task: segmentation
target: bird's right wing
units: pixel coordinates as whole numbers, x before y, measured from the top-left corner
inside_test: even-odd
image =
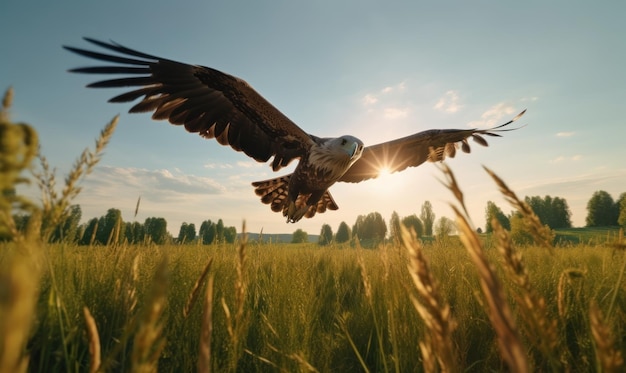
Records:
[[[114,64],[103,66],[88,67],[72,69],[71,72],[95,74],[121,74],[125,77],[91,83],[87,87],[134,87],[135,89],[112,98],[109,102],[130,102],[141,99],[129,112],[152,112],[155,120],[167,119],[172,124],[184,126],[187,131],[199,134],[207,138],[215,138],[221,145],[228,145],[260,162],[266,162],[274,155],[272,166],[275,171],[286,165],[294,158],[302,157],[317,139],[306,133],[259,94],[243,80],[208,67],[187,64],[157,57],[130,49],[115,43],[108,43],[86,38],[88,42],[115,52],[120,55],[107,54],[66,46],[64,48],[80,55]]]

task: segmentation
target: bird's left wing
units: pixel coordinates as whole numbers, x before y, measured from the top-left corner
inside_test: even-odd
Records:
[[[165,119],[176,125],[183,125],[187,131],[199,134],[206,138],[215,138],[221,145],[228,145],[238,151],[242,151],[257,161],[264,162],[274,156],[272,166],[275,171],[286,165],[293,159],[303,156],[318,139],[306,133],[260,95],[244,80],[208,67],[187,64],[142,53],[112,42],[108,43],[88,38],[84,38],[89,42],[118,54],[109,54],[65,46],[69,50],[80,55],[109,63],[111,65],[79,68],[69,71],[90,74],[122,75],[122,77],[91,83],[88,87],[104,88],[111,87],[134,87],[131,91],[116,96],[109,102],[129,102],[140,99],[138,103],[131,108],[129,112],[153,112],[152,119]]]
[[[420,132],[406,137],[367,147],[363,151],[361,158],[343,175],[339,181],[355,183],[378,177],[381,170],[386,169],[389,173],[401,171],[409,167],[415,167],[427,161],[442,161],[446,156],[454,157],[459,144],[463,152],[470,153],[470,147],[468,141],[469,137],[482,146],[489,146],[483,136],[501,137],[500,132],[513,130],[505,127],[520,118],[525,112],[525,110],[506,123],[487,129],[469,129],[465,130],[457,129],[436,129]]]

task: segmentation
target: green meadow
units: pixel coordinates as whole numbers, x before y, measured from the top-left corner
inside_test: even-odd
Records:
[[[0,285],[0,372],[478,372],[493,371],[618,372],[624,369],[623,355],[626,348],[625,244],[622,230],[593,230],[573,229],[555,232],[542,224],[530,207],[488,169],[501,192],[520,215],[518,229],[535,243],[519,246],[494,218],[492,235],[478,235],[465,212],[464,197],[448,167],[441,166],[447,186],[457,200],[453,206],[459,235],[422,242],[404,228],[396,240],[365,250],[356,239],[346,245],[266,244],[243,240],[229,245],[138,245],[120,244],[100,245],[50,244],[51,233],[67,219],[72,201],[80,192],[79,182],[96,166],[115,128],[116,119],[104,128],[93,150],[84,150],[66,178],[62,190],[57,192],[54,172],[38,152],[37,134],[31,126],[11,123],[7,114],[12,92],[8,91],[0,115]],[[42,206],[37,206],[16,192],[33,160],[39,157],[42,171],[32,173],[42,192]],[[19,229],[13,216],[16,211],[29,214],[27,226]]]
[[[437,345],[428,321],[421,317],[413,301],[429,302],[419,293],[410,273],[410,253],[404,245],[392,244],[373,250],[333,246],[321,248],[316,245],[251,244],[220,246],[183,245],[95,247],[52,245],[26,248],[23,244],[4,244],[0,251],[3,291],[1,324],[5,343],[10,343],[9,335],[27,334],[27,343],[20,356],[28,358],[28,371],[42,372],[117,371],[238,371],[401,372],[426,371],[423,344]],[[620,354],[626,349],[624,280],[625,254],[606,246],[579,245],[551,251],[533,246],[519,249],[535,296],[545,301],[545,312],[537,308],[534,320],[523,307],[523,298],[531,295],[511,278],[501,253],[495,248],[485,248],[486,256],[500,280],[512,312],[513,326],[533,371],[602,371],[603,354]],[[420,248],[436,285],[439,302],[449,305],[451,327],[449,339],[441,341],[454,351],[447,362],[437,363],[454,371],[499,371],[507,369],[481,285],[479,274],[465,247],[456,242],[430,244]],[[604,335],[602,341],[595,341],[591,315],[592,305],[598,305]],[[548,330],[553,327],[556,334],[552,346],[541,346]],[[97,335],[90,332],[85,309],[89,310]],[[27,297],[33,297],[32,312],[22,308],[28,306]],[[546,330],[537,329],[537,321],[545,323]],[[32,316],[19,323],[19,314]]]

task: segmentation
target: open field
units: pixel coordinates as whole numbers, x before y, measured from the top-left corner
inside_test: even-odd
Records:
[[[25,244],[4,244],[0,251],[0,261],[4,288],[2,318],[4,322],[21,297],[36,299],[34,322],[2,324],[5,340],[13,328],[31,328],[27,350],[30,371],[89,371],[93,358],[84,307],[88,308],[97,329],[102,368],[106,371],[142,371],[158,365],[158,371],[196,371],[200,355],[213,371],[424,371],[426,344],[438,352],[434,338],[411,299],[425,301],[414,284],[408,266],[412,256],[403,245],[390,245],[372,250],[306,245],[162,246],[85,247],[62,245],[46,245],[24,257]],[[602,350],[619,354],[626,350],[626,301],[623,278],[626,255],[603,246],[580,245],[551,251],[536,246],[520,249],[534,296],[545,300],[545,314],[535,310],[545,330],[538,330],[522,305],[527,294],[509,273],[498,250],[491,248],[484,250],[503,287],[513,314],[515,332],[520,339],[532,370],[593,371],[601,367]],[[450,340],[443,341],[453,352],[447,367],[478,372],[505,369],[493,322],[485,310],[486,297],[481,291],[477,270],[464,246],[451,242],[428,244],[420,250],[436,283],[440,305],[450,305]],[[207,280],[200,281],[197,299],[188,303],[195,284],[210,261],[209,275],[212,285],[209,303],[205,303]],[[605,347],[594,343],[592,323],[595,304],[605,333]],[[211,331],[204,354],[199,352],[203,332]],[[556,335],[552,346],[541,346],[551,329]],[[203,317],[207,315],[212,328],[203,325]]]
[[[365,250],[359,244],[340,246],[240,243],[233,245],[134,245],[78,246],[71,244],[48,244],[52,231],[66,220],[72,199],[81,191],[77,183],[94,168],[116,125],[115,119],[104,128],[93,152],[86,149],[74,166],[61,193],[56,192],[54,175],[42,157],[42,172],[36,177],[44,199],[40,208],[13,192],[37,150],[36,132],[26,125],[8,125],[15,146],[7,148],[6,158],[13,163],[2,169],[3,197],[0,201],[0,225],[6,241],[0,242],[0,372],[256,372],[365,372],[606,371],[623,372],[623,354],[626,349],[626,302],[624,278],[626,267],[623,232],[571,230],[555,235],[497,176],[488,170],[504,196],[523,218],[519,232],[529,235],[536,245],[517,247],[495,218],[492,222],[493,235],[478,235],[468,220],[463,196],[449,168],[442,166],[446,184],[457,200],[454,208],[459,237],[442,236],[423,245],[403,229],[400,242]],[[30,217],[24,230],[18,230],[12,215],[13,210],[29,211]]]

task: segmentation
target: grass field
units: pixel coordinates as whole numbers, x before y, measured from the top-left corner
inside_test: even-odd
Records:
[[[412,256],[403,245],[391,245],[372,250],[306,245],[258,245],[251,243],[244,246],[146,246],[84,247],[61,245],[43,246],[34,269],[30,260],[22,256],[20,245],[6,244],[0,251],[4,289],[2,319],[5,344],[12,328],[28,328],[29,371],[89,371],[94,355],[89,348],[95,337],[89,334],[84,308],[88,308],[97,328],[101,367],[106,371],[149,371],[158,364],[158,371],[196,371],[199,359],[203,357],[212,371],[391,371],[404,372],[425,370],[425,350],[437,351],[431,322],[421,317],[412,299],[425,304],[429,302],[414,284],[409,266]],[[534,296],[525,291],[508,272],[502,256],[496,248],[485,251],[501,283],[512,311],[515,331],[522,344],[529,365],[534,370],[594,371],[602,366],[602,352],[619,354],[626,349],[625,331],[624,254],[602,246],[581,245],[550,251],[536,246],[520,250]],[[440,365],[475,372],[504,370],[505,363],[475,265],[462,244],[437,243],[421,248],[437,290],[438,307],[449,306],[449,340],[443,340],[453,354]],[[35,298],[34,320],[8,324],[11,305],[21,308],[19,297]],[[197,298],[189,305],[193,288],[208,264],[212,287],[209,303],[205,303],[207,279],[201,279]],[[604,347],[594,342],[592,322],[593,305],[601,315]],[[523,304],[528,295],[545,301],[545,312],[534,308],[538,321],[529,316]],[[555,333],[552,345],[542,346],[550,332]],[[211,325],[209,345],[205,320],[208,312]],[[203,343],[206,349],[204,357],[199,351]]]
[[[226,246],[174,245],[140,245],[79,246],[67,244],[47,244],[51,231],[62,222],[74,197],[81,191],[78,182],[94,168],[115,128],[115,118],[102,132],[93,151],[85,150],[73,167],[61,192],[57,194],[54,173],[41,157],[42,171],[35,175],[44,197],[41,208],[13,192],[38,150],[36,132],[26,125],[7,122],[11,93],[7,91],[0,114],[2,137],[0,177],[0,236],[11,239],[0,243],[0,372],[360,372],[477,372],[494,371],[619,372],[624,370],[623,354],[626,349],[626,301],[624,279],[626,264],[623,233],[575,230],[560,232],[562,246],[553,247],[554,232],[542,225],[531,209],[488,169],[503,195],[523,217],[523,227],[536,245],[516,247],[507,232],[494,221],[494,234],[478,236],[465,213],[464,197],[448,167],[441,166],[454,199],[458,236],[421,243],[408,232],[402,231],[402,241],[366,250],[357,245],[335,246],[241,243]],[[30,217],[26,232],[18,231],[11,215],[14,210],[29,211]]]

